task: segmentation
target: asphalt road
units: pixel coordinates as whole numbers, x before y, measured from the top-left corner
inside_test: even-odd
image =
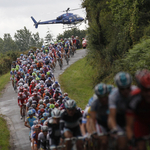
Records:
[[[29,130],[28,128],[24,126],[24,122],[21,120],[20,119],[20,114],[18,105],[17,100],[17,95],[14,91],[10,82],[6,87],[3,94],[0,99],[0,114],[2,114],[6,116],[5,118],[7,119],[7,123],[9,127],[11,135],[11,139],[10,140],[12,147],[11,149],[14,150],[30,150],[31,148],[29,140]],[[64,60],[64,63],[63,68],[61,71],[58,65],[58,62],[54,73],[56,80],[57,80],[59,75],[63,73],[65,69],[78,60],[82,58],[86,55],[86,51],[85,49],[83,50],[78,50],[75,54],[70,60],[70,61],[68,66]]]

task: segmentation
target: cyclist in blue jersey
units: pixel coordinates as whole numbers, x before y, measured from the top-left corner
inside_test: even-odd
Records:
[[[25,122],[24,125],[30,129],[29,136],[30,137],[31,137],[30,133],[31,135],[31,127],[32,127],[34,123],[33,123],[36,119],[37,121],[37,117],[33,116],[34,113],[33,110],[29,110],[28,113],[28,117],[27,117]]]

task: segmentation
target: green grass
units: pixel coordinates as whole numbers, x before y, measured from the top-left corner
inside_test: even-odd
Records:
[[[63,91],[68,93],[70,98],[75,100],[77,103],[77,105],[83,109],[84,109],[89,99],[93,94],[92,79],[93,72],[94,72],[92,68],[89,64],[86,63],[86,58],[83,58],[73,64],[68,68],[67,68],[63,74],[59,76],[59,81],[61,85],[61,87]]]
[[[9,143],[10,133],[7,126],[6,120],[4,119],[2,115],[0,115],[0,150],[9,150],[10,147]],[[10,73],[6,73],[8,74],[5,74],[1,76],[0,77],[0,94],[2,94],[2,91],[5,87],[8,82],[9,82],[10,78]]]
[[[7,127],[7,124],[4,118],[1,118],[4,116],[0,116],[0,150],[9,150],[10,147],[9,142],[10,135],[9,131]]]
[[[0,95],[3,89],[4,89],[6,85],[10,80],[10,73],[6,73],[8,74],[5,74],[1,76],[0,77]]]

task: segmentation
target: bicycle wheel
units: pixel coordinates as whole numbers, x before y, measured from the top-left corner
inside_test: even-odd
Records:
[[[17,86],[15,81],[14,86],[14,90],[17,94]]]
[[[62,70],[62,63],[60,59],[59,58],[59,62],[60,70]]]

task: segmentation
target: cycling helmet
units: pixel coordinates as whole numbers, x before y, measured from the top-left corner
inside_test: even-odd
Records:
[[[67,94],[69,93],[64,93],[64,95],[63,93],[64,97],[69,95]]]
[[[32,98],[31,96],[28,100],[29,103],[32,102]]]
[[[40,85],[43,85],[44,83],[44,81],[42,79],[40,82]]]
[[[15,71],[15,68],[12,68],[11,71]]]
[[[103,95],[107,94],[107,85],[103,83],[99,83],[101,84],[97,84],[95,87],[95,94],[98,96],[105,96]]]
[[[45,96],[44,98],[45,100],[49,100],[49,96]]]
[[[55,105],[56,109],[57,108],[59,107],[59,103],[56,102]]]
[[[23,86],[24,88],[28,88],[28,84],[24,84]]]
[[[50,104],[49,108],[54,109],[55,107],[55,105],[54,104]]]
[[[41,129],[42,132],[47,132],[48,131],[48,127],[46,126],[42,126]]]
[[[19,96],[22,96],[23,94],[23,92],[19,92]]]
[[[52,118],[60,118],[61,114],[61,111],[58,109],[56,108],[52,110],[51,114]]]
[[[39,104],[43,104],[43,100],[41,100],[43,99],[39,100]]]
[[[33,114],[37,112],[36,111],[33,107],[32,112],[33,110]]]
[[[55,84],[58,84],[57,80],[56,82],[55,80]]]
[[[61,93],[60,88],[56,88],[55,91],[57,93]]]
[[[38,120],[34,120],[33,123],[33,125],[37,125],[39,123]]]
[[[69,100],[65,102],[65,108],[70,109],[72,109],[76,107],[76,102],[73,100]]]
[[[28,113],[28,115],[32,115],[33,114],[33,110],[29,110]]]
[[[107,85],[107,89],[108,93],[112,93],[111,92],[114,87],[113,85]]]
[[[45,73],[48,75],[50,75],[50,72]]]
[[[43,117],[48,117],[49,115],[49,113],[45,112],[44,114],[43,112]]]
[[[132,82],[132,78],[130,74],[125,72],[120,72],[118,73],[117,73],[114,79],[116,84],[118,88],[126,88],[130,86]]]
[[[136,81],[139,87],[142,88],[150,89],[150,71],[145,69],[144,70],[138,71],[137,71],[135,75]]]
[[[41,109],[45,107],[43,106],[45,105],[41,104],[39,105],[39,109]]]
[[[50,107],[50,103],[48,103],[47,105],[48,109]]]
[[[54,103],[55,99],[54,101],[54,98],[50,98],[49,102],[50,100],[50,103]]]

